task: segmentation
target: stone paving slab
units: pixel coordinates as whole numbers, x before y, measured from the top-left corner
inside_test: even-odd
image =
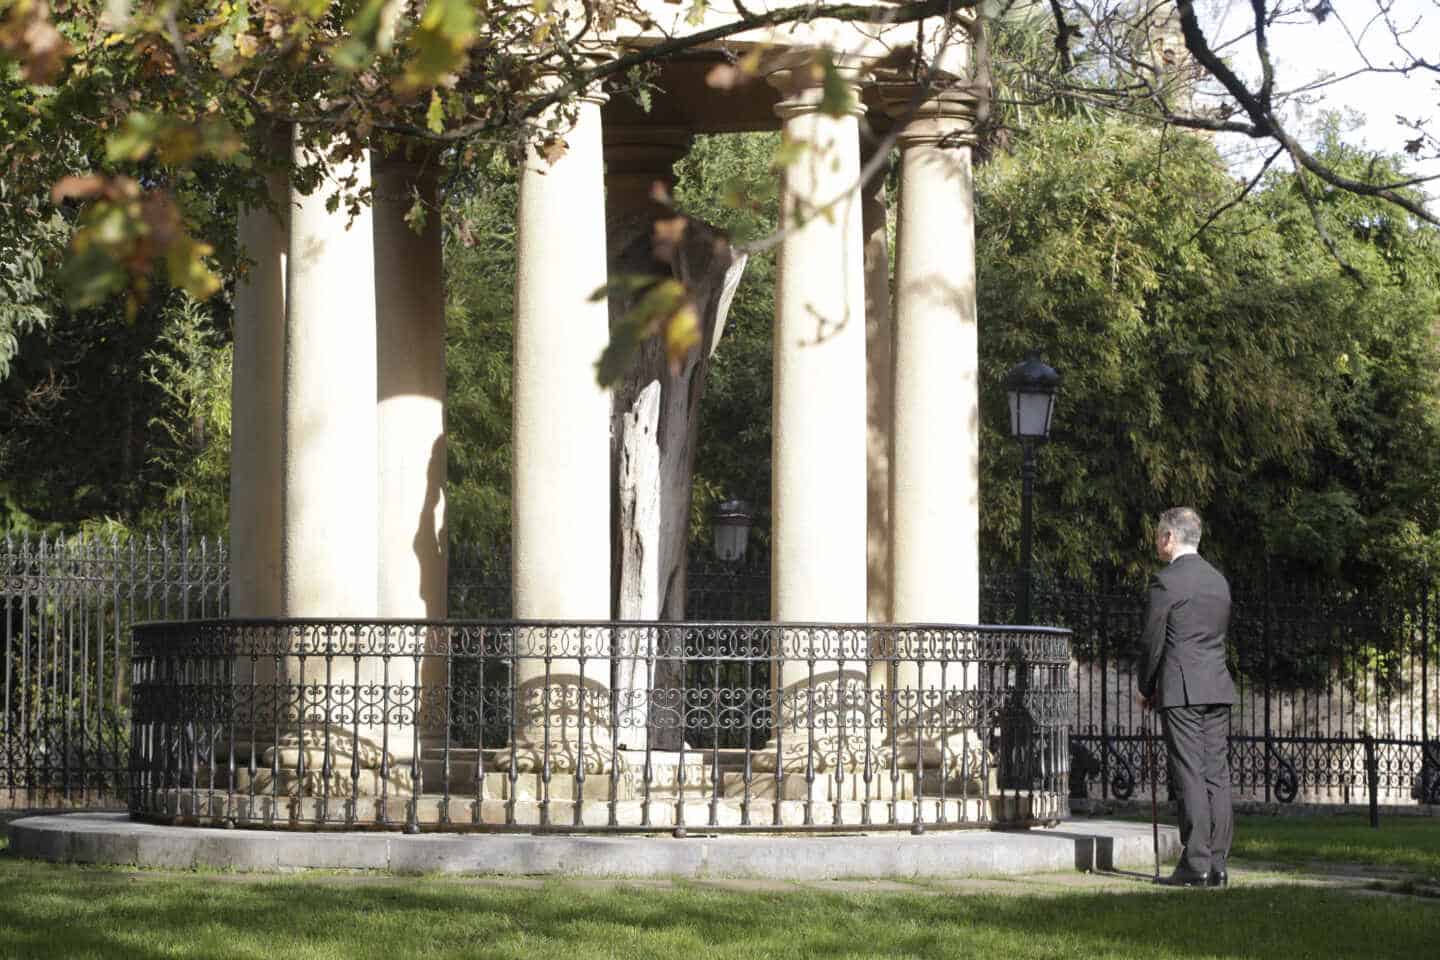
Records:
[[[166,826],[138,822],[116,813],[70,813],[25,818],[9,824],[12,854],[54,861],[183,869],[211,869],[246,872],[284,872],[309,869],[373,870],[392,873],[625,878],[766,879],[800,881],[882,878],[930,879],[1017,875],[1051,871],[1145,869],[1154,862],[1148,824],[1088,820],[1062,823],[1058,828],[1008,832],[981,830],[931,831],[919,837],[902,832],[803,836],[766,834],[687,837],[501,834],[296,833]],[[1161,857],[1172,858],[1179,853],[1178,833],[1173,827],[1161,827]]]

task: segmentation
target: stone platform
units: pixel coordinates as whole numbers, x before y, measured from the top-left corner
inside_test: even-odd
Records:
[[[1002,876],[1056,870],[1126,870],[1149,874],[1154,865],[1149,824],[1098,820],[1066,820],[1058,828],[1011,832],[982,830],[933,830],[917,837],[905,832],[829,833],[810,835],[693,835],[684,839],[648,835],[604,836],[577,834],[423,834],[414,836],[377,832],[293,832],[165,826],[134,822],[125,813],[73,813],[22,818],[9,824],[11,854],[53,861],[165,868],[281,872],[308,869],[355,869],[410,873],[627,877],[756,878],[807,880],[858,878]],[[1160,856],[1166,860],[1179,854],[1179,837],[1174,827],[1160,827]]]

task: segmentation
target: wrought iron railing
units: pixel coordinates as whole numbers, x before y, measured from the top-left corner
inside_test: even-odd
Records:
[[[1067,814],[1069,633],[1057,629],[974,626],[829,624],[432,621],[206,621],[139,624],[133,650],[130,811],[139,818],[268,827],[385,827],[409,830],[625,830],[924,829],[1049,823]],[[678,660],[678,670],[659,671],[663,659]]]
[[[1232,710],[1229,747],[1232,781],[1238,798],[1255,801],[1362,804],[1372,799],[1385,804],[1440,803],[1440,679],[1435,668],[1440,652],[1433,588],[1428,585],[1386,596],[1355,596],[1289,587],[1236,595],[1229,631],[1230,665],[1240,696]],[[1125,799],[1149,794],[1147,720],[1136,698],[1136,644],[1143,621],[1145,593],[1138,585],[1115,584],[1094,587],[1048,583],[1036,594],[1036,621],[1063,624],[1074,632],[1077,657],[1072,674],[1072,787],[1076,796]],[[1169,791],[1164,764],[1157,773],[1162,796]],[[981,595],[992,602],[1002,592],[988,589]]]
[[[34,807],[122,803],[128,772],[130,627],[144,619],[220,616],[227,610],[228,560],[224,544],[191,537],[182,512],[181,523],[150,536],[93,538],[5,537],[0,543],[0,765],[0,806]]]
[[[1231,767],[1239,798],[1256,800],[1363,803],[1372,782],[1380,803],[1440,803],[1440,647],[1434,590],[1428,585],[1387,597],[1265,583],[1237,589],[1230,640],[1241,700],[1232,714]],[[229,564],[224,543],[191,537],[182,510],[180,522],[152,536],[117,538],[4,538],[0,550],[0,805],[28,807],[86,804],[123,805],[128,787],[130,626],[137,620],[225,616]],[[1071,681],[1072,789],[1077,796],[1126,798],[1145,795],[1149,777],[1143,761],[1145,728],[1134,694],[1134,651],[1144,607],[1143,583],[1111,582],[1087,585],[1040,578],[1033,592],[1034,619],[1074,631]],[[733,566],[695,555],[687,573],[687,615],[695,620],[762,621],[769,617],[769,569],[763,561]],[[461,618],[500,618],[510,615],[509,558],[490,548],[452,544],[449,573],[450,614]],[[767,661],[688,663],[690,687],[763,685]],[[1013,618],[1013,578],[1008,573],[983,579],[981,619],[1004,624]],[[690,743],[739,748],[736,730],[687,729]],[[655,733],[662,746],[676,747],[676,730]],[[461,674],[479,667],[467,659],[455,666]]]

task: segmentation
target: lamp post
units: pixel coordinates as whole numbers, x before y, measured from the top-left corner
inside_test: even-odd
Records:
[[[747,547],[750,530],[753,524],[753,514],[748,503],[737,498],[719,503],[712,515],[713,548],[716,558],[723,563],[736,564],[743,560]]]
[[[1029,624],[1031,620],[1032,499],[1036,472],[1035,447],[1048,440],[1060,375],[1039,359],[1038,351],[1030,351],[1021,363],[1012,368],[1006,377],[1010,416],[1011,435],[1022,445],[1022,512],[1020,585],[1016,614],[1019,623]]]

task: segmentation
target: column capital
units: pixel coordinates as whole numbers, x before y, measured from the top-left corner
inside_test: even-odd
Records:
[[[917,145],[940,145],[952,147],[970,147],[976,143],[975,122],[979,106],[979,95],[966,85],[921,93],[917,84],[882,82],[874,85],[873,89],[881,111],[900,127],[896,139],[902,149]]]
[[[822,78],[818,75],[812,59],[802,63],[784,65],[765,74],[765,81],[781,93],[782,99],[775,105],[774,112],[783,121],[799,115],[817,112],[823,97]],[[851,115],[859,116],[865,113],[859,98],[861,75],[860,68],[846,64],[837,65],[837,71],[852,93],[852,104]]]
[[[445,148],[444,144],[416,139],[405,139],[391,149],[372,152],[372,167],[389,170],[412,171],[417,173],[434,170]]]
[[[546,71],[538,77],[535,84],[536,98],[550,94],[568,82],[571,78],[558,72]],[[614,53],[605,50],[593,49],[579,52],[576,57],[576,69],[581,70],[599,66],[614,58]],[[603,81],[595,81],[573,95],[578,101],[602,105],[609,101],[610,97],[603,88]]]
[[[411,199],[411,185],[420,185],[423,193],[432,190],[439,177],[438,163],[441,150],[438,146],[415,144],[382,154],[372,154],[372,195],[375,200],[399,202]]]

